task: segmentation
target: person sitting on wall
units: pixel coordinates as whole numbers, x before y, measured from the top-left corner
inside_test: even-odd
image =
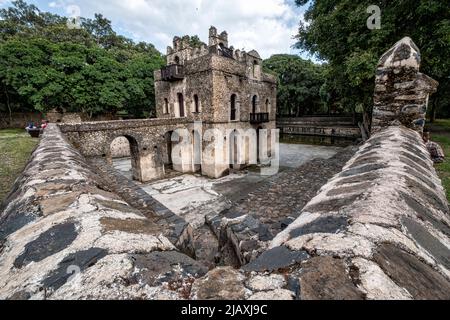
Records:
[[[48,125],[48,121],[46,120],[42,120],[41,128],[42,130],[46,129]]]
[[[431,142],[430,133],[428,130],[424,130],[423,137],[423,139],[434,163],[441,163],[444,161],[445,157],[443,150],[440,145],[432,141]]]

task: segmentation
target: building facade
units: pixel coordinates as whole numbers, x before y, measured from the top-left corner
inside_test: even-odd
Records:
[[[174,170],[185,172],[201,172],[205,175],[217,178],[227,173],[230,167],[239,168],[252,162],[253,148],[257,149],[257,157],[261,162],[260,141],[261,129],[268,129],[268,146],[270,150],[271,130],[276,128],[276,107],[277,85],[276,77],[262,72],[262,59],[256,50],[248,52],[236,50],[228,42],[228,35],[225,31],[219,34],[214,26],[209,29],[209,43],[192,43],[189,37],[174,37],[173,47],[167,47],[167,66],[155,72],[156,111],[158,119],[178,119],[188,124],[187,128],[192,135],[191,146],[185,145],[180,153],[181,163],[173,163]],[[214,150],[208,149],[204,142],[209,139],[202,134],[209,129],[214,129],[222,134],[224,143],[217,144]],[[251,132],[256,132],[256,145],[251,143]],[[166,154],[165,163],[171,162],[170,156]],[[197,147],[201,156],[194,154]],[[212,140],[219,138],[215,135]],[[267,157],[271,155],[269,150]]]

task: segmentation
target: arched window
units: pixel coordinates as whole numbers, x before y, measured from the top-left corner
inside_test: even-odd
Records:
[[[231,96],[230,105],[230,120],[233,121],[237,120],[237,98],[236,94],[234,94]]]
[[[197,94],[195,94],[194,97],[194,111],[195,113],[199,113],[200,111],[200,105],[199,98]]]
[[[265,112],[268,113],[270,112],[270,103],[269,99],[266,99],[265,108]]]
[[[176,64],[180,64],[180,58],[177,56],[176,55],[174,59],[175,63]]]
[[[163,112],[164,114],[168,114],[169,112],[169,103],[167,98],[165,98],[164,101],[164,107]]]
[[[185,117],[184,100],[183,94],[182,93],[178,93],[177,96],[178,96],[179,112],[179,117]]]
[[[253,63],[253,77],[256,77],[257,76],[257,72],[258,66],[259,65],[257,60],[254,60]]]
[[[255,94],[252,99],[252,112],[254,115],[257,111],[257,97]]]

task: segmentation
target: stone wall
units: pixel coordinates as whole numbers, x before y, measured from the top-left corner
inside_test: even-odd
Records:
[[[407,127],[422,132],[425,122],[429,95],[435,92],[438,85],[436,81],[425,75],[419,72],[421,60],[419,49],[409,37],[405,37],[394,45],[393,47],[382,56],[377,67],[372,129],[375,132],[386,126],[393,125],[402,124]]]
[[[277,119],[277,126],[280,130],[281,134],[307,135],[318,136],[342,137],[355,138],[361,138],[361,130],[354,122],[352,118],[342,117],[302,117],[300,118],[281,118]]]
[[[231,291],[212,290],[219,282],[218,270],[214,270],[194,283],[191,296],[196,298],[273,299],[403,299],[439,299],[448,300],[450,296],[450,225],[449,208],[445,193],[420,134],[428,95],[436,85],[435,81],[419,73],[420,54],[411,39],[405,38],[398,43],[381,58],[380,66],[392,64],[394,69],[378,71],[373,127],[373,135],[348,162],[341,172],[328,181],[317,194],[299,213],[298,218],[272,240],[265,251],[238,271],[222,271],[227,282],[234,285]],[[228,229],[227,236],[239,253],[251,256],[253,252],[249,252],[248,237],[237,237],[255,232],[248,223],[249,219],[232,216],[224,222],[234,226]],[[255,287],[262,288],[263,292],[254,292]],[[385,81],[385,88],[380,88],[380,81]],[[406,107],[405,101],[417,103]]]
[[[11,117],[12,119],[12,123],[10,120],[9,114],[5,114],[1,113],[0,116],[0,129],[13,128],[25,128],[31,120],[37,126],[41,126],[41,122],[45,117],[40,113],[29,112],[27,113],[13,113]]]

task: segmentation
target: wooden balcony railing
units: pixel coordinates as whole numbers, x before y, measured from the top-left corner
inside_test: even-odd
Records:
[[[169,65],[163,68],[162,68],[161,72],[162,80],[165,81],[175,81],[184,79],[184,65],[174,64],[173,65]]]
[[[265,123],[269,122],[269,113],[251,113],[250,116],[250,123],[254,124]]]

